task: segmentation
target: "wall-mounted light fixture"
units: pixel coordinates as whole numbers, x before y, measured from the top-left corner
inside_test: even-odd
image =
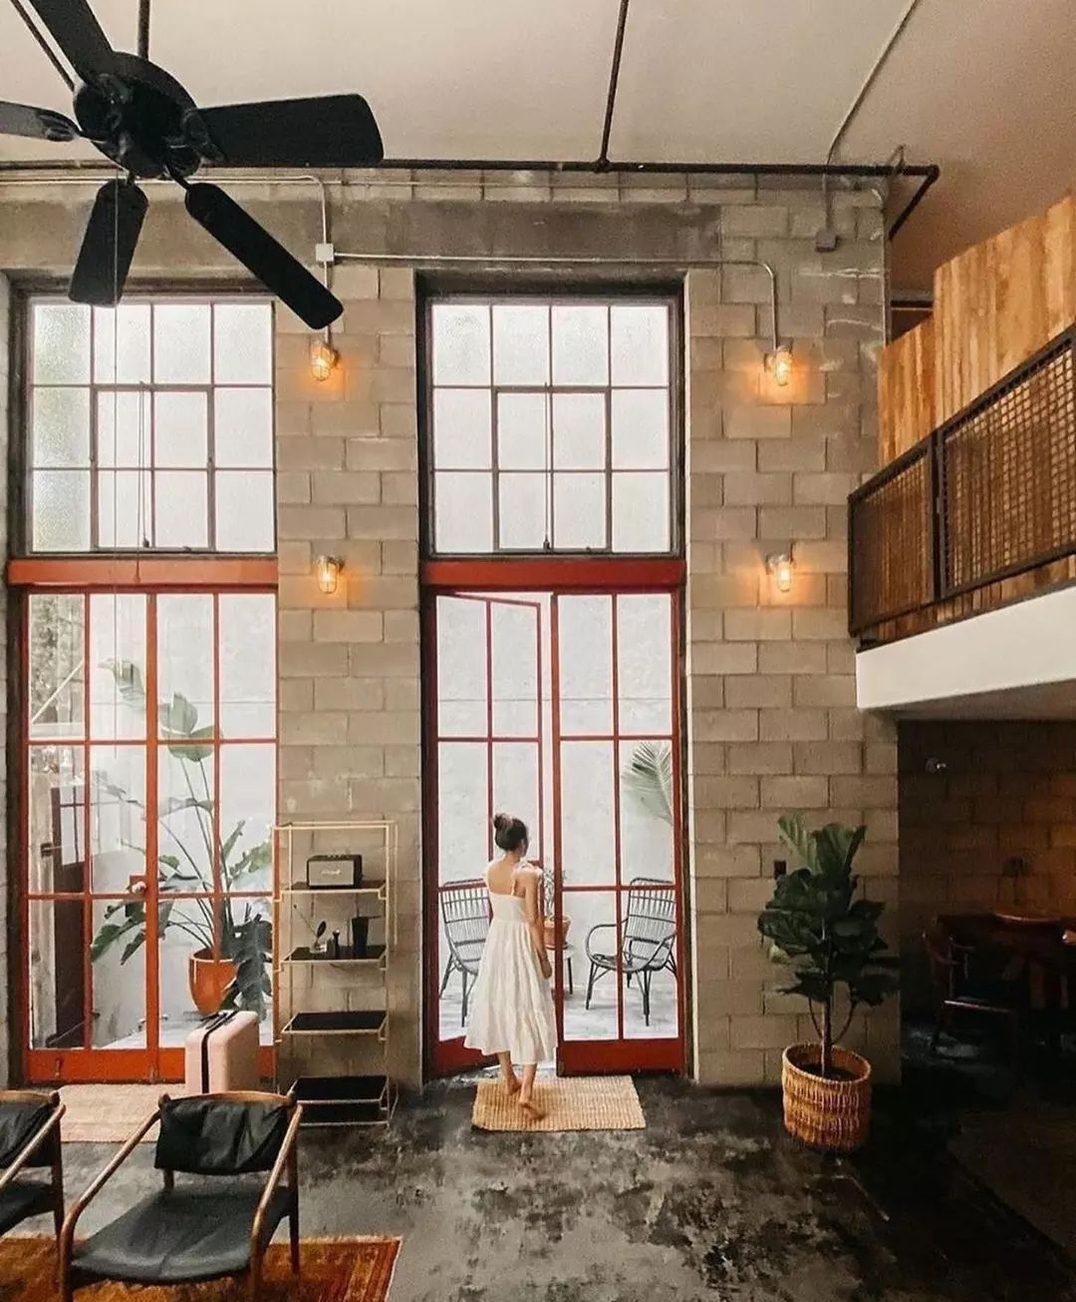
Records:
[[[766,358],[766,365],[777,386],[786,387],[791,379],[793,366],[792,349],[790,344],[785,343],[777,346]]]
[[[773,576],[778,591],[786,593],[791,590],[794,573],[794,564],[791,547],[788,552],[770,554],[766,559],[766,571]]]
[[[312,374],[315,380],[322,382],[329,379],[338,362],[339,356],[327,338],[315,340],[311,345],[310,352],[310,365]]]
[[[316,559],[315,570],[318,586],[322,593],[331,594],[336,592],[340,574],[343,568],[343,562],[340,558],[327,555],[321,555]]]

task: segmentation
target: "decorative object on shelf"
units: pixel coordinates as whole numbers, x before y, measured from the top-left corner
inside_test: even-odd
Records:
[[[339,889],[345,890],[362,888],[363,879],[363,856],[359,854],[316,854],[309,857],[306,862],[307,884],[309,888],[318,890]]]
[[[1006,860],[1003,866],[998,887],[998,904],[1004,904],[1005,882],[1011,882],[1011,898],[1008,902],[1018,907],[1022,907],[1026,903],[1025,896],[1024,883],[1030,874],[1030,865],[1027,860],[1020,856],[1012,856]]]
[[[368,944],[370,917],[362,915],[356,915],[351,920],[350,926],[351,936],[351,956],[355,959],[365,959],[368,954]]]
[[[180,692],[158,706],[158,723],[170,757],[178,761],[189,796],[161,802],[158,820],[161,844],[171,848],[157,854],[158,936],[183,935],[198,943],[187,963],[191,998],[199,1013],[209,1017],[224,1008],[241,1008],[265,1015],[271,990],[268,970],[272,946],[272,926],[251,898],[238,895],[251,889],[250,879],[271,866],[271,848],[268,840],[241,847],[246,820],[239,820],[225,835],[220,827],[212,783],[213,756],[212,727],[200,726],[198,709]],[[146,941],[146,907],[142,899],[108,904],[91,946],[91,961],[97,962],[121,943],[121,967],[137,954]],[[144,716],[146,700],[141,670],[131,661],[106,660],[100,666],[111,673],[124,706]],[[137,807],[138,797],[94,772],[91,778],[113,802]],[[199,827],[192,846],[185,842],[181,818],[195,818]],[[219,896],[210,864],[214,858],[219,866]]]
[[[327,954],[330,959],[335,959],[339,960],[341,956],[340,935],[339,931],[333,931],[332,936],[327,946]]]
[[[326,946],[323,940],[327,927],[327,923],[323,920],[319,922],[315,932],[314,943],[311,950],[315,954],[321,954],[326,952]]]
[[[778,820],[780,838],[797,854],[805,866],[777,880],[771,900],[758,919],[759,932],[771,942],[771,959],[792,967],[793,981],[781,991],[806,997],[819,1038],[817,1043],[791,1045],[784,1052],[782,1076],[785,1128],[808,1145],[830,1151],[851,1151],[866,1141],[870,1122],[871,1066],[861,1055],[836,1046],[860,1005],[876,1006],[899,987],[896,973],[879,964],[886,946],[877,931],[884,904],[857,897],[858,879],[852,872],[853,860],[863,842],[866,829],[834,823],[808,831],[800,814]],[[835,1034],[833,1024],[834,999],[839,986],[846,987],[849,1009],[844,1027]]]

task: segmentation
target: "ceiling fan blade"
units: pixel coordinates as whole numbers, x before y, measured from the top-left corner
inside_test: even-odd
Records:
[[[382,139],[371,109],[358,93],[332,96],[238,104],[198,110],[191,120],[192,136],[210,159],[238,166],[350,167],[380,163],[384,155]],[[206,140],[199,140],[199,120]]]
[[[147,196],[133,184],[117,179],[105,183],[97,193],[69,288],[71,301],[99,306],[113,306],[120,300],[148,206]]]
[[[47,109],[0,101],[0,134],[64,142],[69,141],[80,135],[79,127],[63,114]]]
[[[87,80],[111,67],[113,54],[111,46],[86,0],[29,0],[40,19],[59,48],[82,78]]]
[[[208,183],[198,183],[186,187],[185,205],[190,215],[239,260],[259,280],[313,329],[324,329],[342,314],[343,306],[328,289],[219,187]]]

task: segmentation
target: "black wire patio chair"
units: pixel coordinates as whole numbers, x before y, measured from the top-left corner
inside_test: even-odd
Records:
[[[668,970],[675,979],[677,972],[675,949],[676,933],[676,898],[671,883],[652,878],[636,877],[629,882],[626,911],[620,926],[619,962],[629,988],[633,977],[639,977],[645,1025],[650,1026],[651,984],[655,974]],[[585,947],[590,966],[585,1007],[589,1009],[596,979],[608,972],[616,972],[618,965],[616,938],[617,923],[606,923],[593,926],[586,937]],[[612,933],[608,940],[599,944],[599,933]]]
[[[453,974],[459,972],[462,980],[461,1026],[465,1026],[469,1007],[469,998],[489,930],[490,910],[486,885],[481,879],[442,886],[440,893],[441,915],[449,951],[449,956],[444,969],[439,993],[442,997]]]

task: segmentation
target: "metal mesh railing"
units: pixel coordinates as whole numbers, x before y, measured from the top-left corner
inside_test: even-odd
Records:
[[[855,636],[902,616],[1045,565],[1076,552],[1076,329],[1071,329],[849,497],[849,623]]]

